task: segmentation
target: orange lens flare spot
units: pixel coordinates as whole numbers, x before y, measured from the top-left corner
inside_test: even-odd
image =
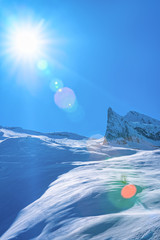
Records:
[[[128,199],[132,197],[136,194],[137,190],[137,189],[134,185],[130,184],[125,186],[124,186],[122,190],[121,191],[121,196],[126,199]]]

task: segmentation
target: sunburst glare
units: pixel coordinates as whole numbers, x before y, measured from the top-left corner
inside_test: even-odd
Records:
[[[21,57],[32,57],[37,54],[40,48],[40,36],[38,36],[38,33],[32,29],[20,29],[14,34],[13,39],[13,44],[12,49],[15,54]]]
[[[32,62],[35,60],[37,60],[42,57],[46,55],[45,51],[49,40],[46,35],[44,30],[43,21],[40,21],[40,22],[36,24],[30,23],[14,23],[12,27],[8,30],[5,43],[5,54],[9,55],[10,58],[17,62],[24,61]]]

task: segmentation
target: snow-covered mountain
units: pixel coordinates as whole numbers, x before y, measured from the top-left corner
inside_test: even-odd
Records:
[[[156,240],[160,240],[160,150],[156,149],[148,151],[134,148],[109,144],[103,144],[104,139],[91,139],[71,133],[50,133],[46,134],[17,128],[8,128],[0,127],[0,240],[7,240],[95,240],[145,240],[149,239]],[[129,199],[123,198],[121,193],[123,188],[129,184],[135,185],[136,191],[135,195]]]
[[[143,148],[149,148],[160,147],[160,121],[134,111],[130,111],[128,114],[123,117],[114,112],[110,107],[108,110],[107,130],[105,135],[106,139],[106,140],[113,143],[124,144],[134,147]]]

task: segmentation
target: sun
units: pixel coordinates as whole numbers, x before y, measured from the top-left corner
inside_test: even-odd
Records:
[[[43,41],[44,40],[42,35],[41,34],[40,29],[34,26],[25,26],[17,28],[12,32],[10,40],[10,51],[12,55],[20,59],[31,59],[38,58],[43,49],[44,46]]]
[[[12,50],[14,54],[22,58],[34,57],[35,56],[39,54],[41,46],[41,38],[38,33],[35,29],[31,29],[32,28],[28,29],[18,29],[13,35]]]
[[[27,61],[32,62],[44,56],[49,42],[49,39],[47,38],[43,22],[41,21],[36,24],[31,23],[17,22],[13,25],[11,26],[6,35],[5,45],[4,47],[5,51],[4,54],[10,57],[10,59],[15,61],[17,62],[21,62],[21,60],[25,62]]]

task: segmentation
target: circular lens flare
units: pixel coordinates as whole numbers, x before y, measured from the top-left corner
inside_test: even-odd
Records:
[[[63,82],[62,81],[58,79],[55,79],[50,82],[50,87],[52,91],[57,92],[58,90],[62,91],[60,89],[64,88],[63,87]]]
[[[78,103],[79,102],[75,101],[74,106],[72,108],[68,109],[68,115],[67,115],[69,119],[73,122],[81,122],[84,118],[85,115],[84,110]]]
[[[48,62],[44,59],[42,59],[38,61],[37,65],[38,69],[42,70],[42,71],[46,70],[48,66]]]
[[[54,98],[56,104],[59,108],[66,109],[66,110],[71,108],[73,107],[75,103],[76,97],[72,89],[71,89],[67,87],[63,87],[65,88],[61,88],[55,93]]]
[[[137,188],[133,185],[131,184],[127,184],[129,185],[124,186],[122,190],[121,191],[121,196],[126,199],[132,198],[136,193],[137,192]]]

